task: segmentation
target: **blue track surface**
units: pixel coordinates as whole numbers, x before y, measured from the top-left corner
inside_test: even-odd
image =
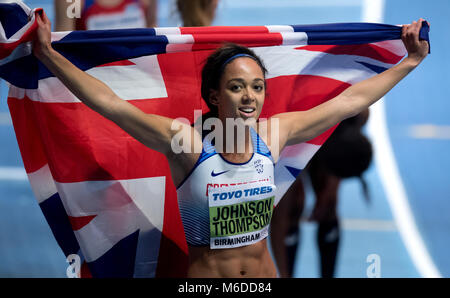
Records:
[[[428,2],[416,0],[396,0],[385,2],[384,22],[390,24],[403,24],[424,16],[431,24],[431,54],[422,65],[389,93],[386,98],[387,121],[395,156],[418,229],[435,264],[443,277],[450,277],[450,260],[446,254],[449,240],[450,219],[446,214],[450,209],[450,183],[446,169],[450,169],[450,138],[438,139],[434,138],[420,139],[411,135],[410,130],[412,125],[431,124],[441,126],[450,126],[450,117],[446,116],[450,109],[450,103],[446,98],[450,93],[448,79],[444,71],[450,67],[450,60],[444,56],[450,45],[448,37],[450,2],[446,0],[436,0]],[[351,179],[345,182],[340,191],[339,213],[342,220],[343,231],[338,259],[337,277],[366,277],[367,255],[378,254],[381,258],[381,277],[421,277],[401,238],[380,179],[380,170],[373,165],[365,175],[369,184],[372,201],[369,205],[364,202],[359,182]],[[67,263],[52,234],[34,198],[26,177],[17,175],[0,176],[0,272],[0,277],[65,277]],[[221,0],[214,25],[254,25],[322,23],[362,21],[363,0],[336,1],[282,0]],[[0,138],[2,142],[0,158],[0,169],[7,167],[19,168],[23,166],[12,126],[7,120],[6,87],[3,81],[0,85]],[[318,255],[315,240],[316,225],[312,223],[302,223],[302,242],[299,248],[295,271],[296,277],[318,277]],[[159,1],[159,26],[180,26],[170,1]],[[53,15],[52,0],[31,0],[25,2],[31,7],[43,7],[52,21]],[[306,211],[310,210],[314,201],[309,193]]]
[[[446,70],[450,69],[450,61],[447,56],[450,45],[450,39],[448,33],[450,26],[450,20],[445,12],[450,12],[450,2],[445,0],[428,2],[418,0],[410,1],[403,0],[399,1],[388,1],[386,6],[385,21],[393,23],[405,23],[414,18],[423,17],[431,23],[431,53],[420,67],[390,93],[386,102],[387,116],[395,155],[419,229],[431,255],[442,276],[450,277],[450,261],[448,257],[450,217],[447,215],[450,210],[450,189],[448,169],[450,168],[450,139],[420,139],[412,137],[409,132],[410,127],[414,125],[431,124],[441,126],[450,126],[450,102],[447,97],[450,92],[450,85]]]

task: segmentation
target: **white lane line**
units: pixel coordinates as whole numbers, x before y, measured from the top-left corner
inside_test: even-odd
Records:
[[[351,230],[372,231],[397,231],[397,227],[395,221],[389,220],[380,220],[358,219],[348,219],[343,218],[345,219],[341,219],[341,225],[342,229],[347,230]]]
[[[10,115],[9,112],[0,112],[0,125],[3,125],[8,126],[12,125],[12,120]]]
[[[408,128],[408,135],[413,138],[420,139],[431,139],[450,140],[450,125],[443,125],[423,124],[419,124],[417,125],[413,125]]]
[[[370,219],[358,218],[340,218],[340,226],[342,230],[361,231],[368,231],[375,232],[379,231],[382,232],[398,232],[397,226],[395,221],[391,220]],[[299,221],[303,224],[317,224],[317,222],[308,220],[308,217],[302,217]]]
[[[370,115],[367,126],[369,134],[373,141],[375,161],[380,178],[384,188],[396,223],[403,241],[410,256],[419,273],[424,277],[442,277],[434,263],[429,253],[419,232],[414,219],[394,156],[389,137],[386,121],[384,99],[383,98],[371,107]],[[365,0],[363,7],[364,22],[383,22],[384,0]]]
[[[431,258],[416,225],[414,217],[410,207],[405,189],[403,185],[399,171],[397,167],[388,134],[385,116],[384,98],[371,107],[368,125],[368,132],[373,141],[375,161],[379,175],[387,196],[388,202],[390,206],[399,231],[408,252],[419,273],[424,277],[442,277]]]
[[[24,168],[22,167],[0,167],[0,181],[28,181],[28,177]]]
[[[367,22],[382,23],[383,21],[385,2],[384,0],[363,0],[362,7],[362,20],[363,22]]]

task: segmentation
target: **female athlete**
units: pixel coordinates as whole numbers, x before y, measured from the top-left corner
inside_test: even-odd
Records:
[[[402,38],[409,55],[395,66],[371,78],[353,85],[334,98],[309,110],[277,114],[265,121],[257,122],[253,128],[245,129],[243,143],[239,146],[239,134],[232,139],[223,138],[223,154],[209,138],[202,139],[202,132],[197,129],[179,121],[157,115],[145,113],[126,101],[121,99],[105,84],[80,70],[51,47],[51,24],[45,14],[36,16],[39,27],[33,47],[34,55],[75,95],[89,107],[113,122],[146,146],[165,155],[168,161],[173,181],[177,187],[178,199],[189,251],[188,277],[277,277],[277,271],[268,249],[266,238],[273,207],[273,166],[284,146],[304,142],[317,136],[344,119],[356,115],[381,98],[420,63],[428,54],[428,42],[419,40],[422,19],[402,27]],[[263,107],[265,96],[265,68],[259,58],[248,48],[235,45],[227,45],[215,51],[207,60],[202,73],[202,96],[211,110],[210,114],[221,120],[216,126],[224,137],[232,132],[225,124],[227,119],[257,120]],[[171,144],[175,136],[181,136],[191,150],[175,153]],[[275,122],[279,126],[275,138],[271,135]],[[270,150],[277,145],[280,150]],[[202,147],[201,153],[194,149]]]

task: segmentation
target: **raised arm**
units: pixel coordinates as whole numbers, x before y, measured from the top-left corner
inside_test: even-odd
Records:
[[[69,61],[51,47],[51,24],[44,12],[43,15],[36,14],[38,25],[37,38],[34,42],[33,47],[34,54],[76,97],[89,107],[103,116],[115,123],[133,137],[148,147],[169,156],[172,152],[170,143],[172,138],[178,131],[170,129],[174,120],[162,116],[151,114],[147,114],[128,102],[118,97],[107,85],[76,67]],[[176,127],[181,127],[186,124],[179,123]]]
[[[279,117],[280,132],[285,132],[280,134],[280,150],[285,145],[290,145],[303,142],[312,139],[343,120],[358,114],[381,98],[415,68],[420,64],[423,59],[427,56],[429,47],[428,42],[424,40],[419,40],[419,33],[422,22],[422,18],[419,21],[402,27],[402,40],[408,52],[408,56],[395,66],[375,76],[355,84],[348,88],[336,97],[326,102],[307,111],[293,112],[279,114],[272,117]]]

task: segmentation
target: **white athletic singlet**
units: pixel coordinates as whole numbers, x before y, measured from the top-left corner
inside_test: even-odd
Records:
[[[177,189],[179,207],[187,243],[192,246],[201,246],[210,245],[212,249],[238,247],[255,243],[267,237],[269,225],[271,218],[275,199],[274,172],[274,166],[273,159],[267,146],[254,130],[250,129],[254,152],[250,160],[245,163],[232,163],[226,160],[216,152],[214,146],[205,138],[201,155],[190,173],[184,180]]]
[[[145,14],[145,9],[139,0],[124,0],[116,6],[107,8],[97,4],[95,0],[84,0],[84,4],[81,16],[76,22],[76,30],[96,30],[115,29],[138,28],[144,28],[147,26]]]

